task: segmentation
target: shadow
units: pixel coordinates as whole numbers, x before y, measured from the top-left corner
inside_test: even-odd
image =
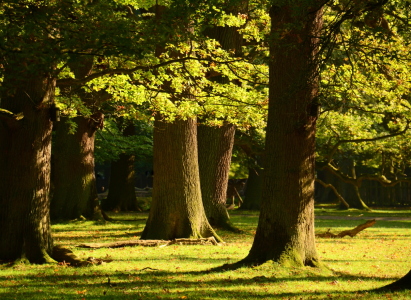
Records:
[[[146,269],[117,272],[109,274],[107,270],[101,270],[97,267],[86,267],[82,268],[75,268],[71,274],[61,274],[68,271],[61,268],[53,274],[36,273],[30,281],[26,274],[15,275],[6,283],[8,292],[2,294],[2,299],[73,299],[77,298],[96,299],[201,299],[292,299],[296,297],[306,297],[322,299],[353,299],[353,295],[369,293],[369,291],[350,292],[344,289],[344,285],[331,291],[309,291],[281,292],[281,286],[286,286],[290,283],[295,286],[301,280],[313,282],[314,287],[316,283],[329,282],[355,280],[367,281],[372,279],[361,276],[350,276],[344,275],[338,276],[295,276],[287,278],[277,278],[273,276],[256,276],[249,278],[237,278],[193,277],[193,275],[211,274],[204,271],[195,273],[191,272],[170,272],[146,268]],[[270,293],[267,288],[277,286],[276,292]],[[382,284],[390,282],[385,278],[380,278]],[[190,275],[187,279],[184,275]]]

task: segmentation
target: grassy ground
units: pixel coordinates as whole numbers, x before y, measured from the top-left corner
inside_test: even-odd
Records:
[[[283,268],[271,262],[258,267],[221,272],[208,272],[209,269],[240,260],[246,256],[251,246],[257,222],[258,214],[254,212],[232,211],[232,221],[245,232],[239,235],[218,230],[218,234],[224,238],[227,244],[220,246],[195,246],[173,245],[166,247],[128,247],[116,249],[84,249],[75,247],[80,243],[122,240],[138,238],[144,226],[147,213],[113,215],[118,221],[106,224],[87,221],[78,221],[52,225],[56,243],[69,247],[80,257],[110,258],[115,261],[103,265],[75,268],[62,265],[16,265],[0,264],[0,299],[270,299],[411,299],[411,291],[403,292],[378,294],[366,291],[389,283],[402,276],[411,269],[411,210],[362,212],[353,210],[342,212],[327,206],[316,210],[319,217],[316,221],[316,232],[324,232],[329,228],[336,233],[346,229],[350,229],[370,218],[381,217],[375,226],[367,229],[354,238],[332,239],[317,239],[317,248],[322,261],[329,267],[330,271],[321,271],[311,268]],[[384,216],[401,218],[394,220],[384,220]],[[333,217],[346,217],[347,219],[329,219]]]

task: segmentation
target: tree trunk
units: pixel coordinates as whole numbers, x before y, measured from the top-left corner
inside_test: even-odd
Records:
[[[22,113],[20,118],[0,111],[0,234],[0,260],[15,260],[21,258],[25,258],[34,263],[43,263],[52,261],[50,256],[53,246],[50,227],[49,208],[51,140],[52,123],[50,119],[50,108],[54,99],[55,80],[48,76],[47,71],[33,73],[28,71],[25,63],[20,63],[19,58],[9,58],[3,61],[9,63],[14,59],[11,65],[3,65],[6,69],[2,85],[1,108],[7,110],[15,115]]]
[[[370,210],[369,208],[362,199],[359,188],[355,185],[345,182],[341,180],[338,180],[338,189],[341,195],[346,201],[351,208],[355,208],[359,209]],[[341,171],[348,174],[351,173],[352,178],[355,179],[356,178],[355,163],[352,159],[344,159],[339,162],[339,166]],[[340,203],[340,208],[345,210],[345,205],[342,203]]]
[[[261,166],[261,160],[257,159],[257,164],[253,167],[249,169],[249,174],[246,185],[245,190],[244,202],[241,207],[241,209],[250,210],[260,210],[261,204],[262,193],[263,181],[263,169]]]
[[[232,150],[234,142],[235,126],[231,124],[225,124],[221,127],[213,127],[202,125],[198,127],[198,152],[202,199],[206,215],[208,220],[212,226],[224,228],[230,230],[237,230],[231,223],[226,207],[226,197],[227,185],[231,160]]]
[[[135,192],[135,154],[130,154],[122,153],[117,161],[113,161],[111,164],[111,172],[108,195],[102,204],[103,210],[128,211],[133,211],[138,210],[137,200]],[[135,129],[134,125],[131,121],[128,126],[124,129],[123,134],[125,136],[130,136],[135,135]]]
[[[57,130],[56,139],[54,144],[53,167],[52,171],[53,181],[53,197],[51,205],[51,215],[54,220],[61,219],[68,220],[77,218],[81,216],[91,219],[103,219],[103,215],[98,200],[95,173],[94,151],[95,135],[96,130],[103,127],[104,115],[95,108],[106,98],[97,93],[94,94],[88,93],[80,86],[74,86],[67,89],[61,89],[65,93],[73,93],[80,98],[84,105],[95,112],[90,117],[80,116],[72,119],[76,126],[74,134],[69,134],[70,125],[68,121],[62,122],[57,126]],[[87,76],[92,72],[94,57],[78,55],[72,57],[67,63],[77,79],[81,79]]]
[[[177,238],[197,238],[214,236],[219,240],[206,218],[201,197],[200,183],[198,165],[197,142],[197,126],[195,120],[191,119],[185,120],[177,120],[172,123],[164,123],[157,114],[154,129],[154,180],[152,205],[146,225],[140,239],[160,239],[169,240]]]
[[[97,115],[90,118],[81,117],[77,117],[71,120],[78,126],[74,134],[69,134],[70,124],[66,119],[57,124],[57,129],[53,149],[52,180],[53,178],[53,197],[51,203],[51,216],[53,220],[70,220],[78,218],[82,216],[89,218],[93,218],[92,202],[97,195],[95,179],[94,164],[94,146],[96,126],[95,119]]]
[[[252,247],[244,262],[259,263],[271,260],[285,264],[317,266],[318,258],[315,245],[314,222],[314,202],[315,132],[318,106],[315,102],[318,92],[318,63],[317,58],[319,33],[322,23],[322,10],[313,8],[317,1],[309,1],[312,5],[303,0],[292,4],[287,3],[280,6],[273,6],[270,11],[271,21],[270,70],[270,93],[266,143],[265,168],[260,217],[256,234]]]

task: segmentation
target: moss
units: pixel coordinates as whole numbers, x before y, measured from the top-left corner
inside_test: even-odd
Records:
[[[143,211],[148,211],[150,209],[152,201],[152,197],[137,197],[137,207],[139,208]]]

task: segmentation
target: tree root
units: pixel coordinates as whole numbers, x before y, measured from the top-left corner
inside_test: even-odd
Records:
[[[121,241],[109,243],[91,243],[81,244],[76,247],[84,248],[94,248],[92,249],[101,248],[118,248],[128,246],[135,246],[156,247],[158,246],[163,247],[175,244],[182,245],[220,245],[213,236],[208,238],[204,238],[192,239],[187,238],[175,239],[170,241],[162,240],[133,240]]]
[[[343,231],[337,234],[331,233],[329,228],[327,232],[319,234],[316,234],[316,237],[325,238],[342,238],[348,235],[348,236],[353,237],[362,231],[369,227],[373,226],[376,222],[375,218],[374,220],[370,220],[364,223],[359,225],[353,229]]]

